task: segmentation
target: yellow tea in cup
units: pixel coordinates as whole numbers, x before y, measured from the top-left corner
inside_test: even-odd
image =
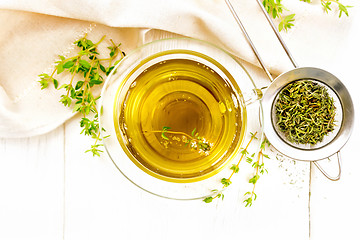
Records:
[[[158,53],[143,60],[126,76],[118,90],[115,104],[114,115],[115,128],[118,140],[129,158],[140,168],[147,173],[160,179],[172,182],[193,182],[208,178],[221,170],[238,151],[244,136],[246,125],[246,112],[242,95],[235,81],[225,68],[210,57],[197,52],[183,50],[175,50]]]

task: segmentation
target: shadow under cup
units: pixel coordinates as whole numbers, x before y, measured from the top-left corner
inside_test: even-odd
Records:
[[[231,74],[219,63],[212,58],[196,51],[176,49],[159,52],[146,57],[135,64],[122,80],[117,90],[114,105],[114,123],[117,139],[124,151],[134,164],[148,174],[159,179],[172,182],[196,182],[210,177],[217,173],[238,153],[246,131],[246,110],[244,101],[238,85]]]

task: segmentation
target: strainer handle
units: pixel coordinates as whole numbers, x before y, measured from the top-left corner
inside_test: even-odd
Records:
[[[254,53],[262,68],[268,77],[271,82],[273,81],[273,78],[271,74],[267,68],[266,68],[265,64],[262,59],[255,46],[247,32],[245,28],[237,14],[230,1],[231,0],[225,0],[226,3],[233,16],[244,35],[253,52]]]
[[[338,175],[336,177],[332,177],[327,173],[326,172],[320,165],[320,164],[316,161],[313,162],[318,169],[322,172],[324,176],[328,178],[329,180],[336,181],[340,179],[341,173],[341,158],[340,151],[339,151],[335,154],[337,154],[338,163],[339,171]]]

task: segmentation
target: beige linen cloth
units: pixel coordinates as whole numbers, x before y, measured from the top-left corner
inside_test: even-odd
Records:
[[[51,88],[40,90],[38,74],[45,72],[50,73],[59,54],[68,56],[74,49],[73,42],[85,33],[96,42],[104,34],[118,42],[122,42],[123,50],[127,53],[138,46],[155,39],[178,35],[196,38],[211,42],[225,49],[241,59],[253,64],[258,65],[255,57],[223,0],[79,0],[75,1],[41,0],[0,0],[0,137],[27,137],[48,132],[62,124],[74,114],[59,102],[61,92]],[[283,0],[283,4],[290,10],[284,14],[296,13],[295,27],[286,33],[281,33],[300,66],[323,66],[335,60],[344,45],[355,14],[359,7],[356,0],[345,2],[356,7],[350,9],[350,17],[337,18],[337,13],[324,14],[319,0],[309,4],[296,0]],[[231,0],[234,6],[258,49],[271,72],[276,75],[292,68],[292,67],[255,0]]]

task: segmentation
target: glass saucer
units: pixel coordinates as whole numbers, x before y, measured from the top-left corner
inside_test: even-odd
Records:
[[[148,192],[165,198],[186,200],[204,198],[213,194],[213,189],[221,190],[223,186],[220,179],[230,176],[230,164],[237,162],[240,156],[241,147],[252,132],[259,131],[259,122],[262,118],[262,107],[260,101],[256,101],[250,105],[246,105],[247,99],[256,88],[255,84],[244,67],[233,57],[225,51],[211,44],[198,40],[186,38],[174,38],[155,41],[144,45],[136,49],[124,58],[114,69],[107,79],[102,90],[101,101],[100,128],[107,130],[102,133],[105,148],[111,159],[120,172],[130,181],[140,188]],[[138,77],[152,66],[176,59],[184,59],[197,62],[203,66],[208,67],[220,75],[235,91],[238,99],[237,103],[241,109],[242,131],[236,136],[232,137],[238,140],[226,159],[220,163],[214,162],[214,166],[210,172],[203,174],[201,168],[194,168],[195,173],[200,172],[192,177],[173,177],[159,174],[160,171],[153,170],[137,160],[137,156],[129,148],[129,139],[125,139],[126,133],[126,127],[119,126],[119,116],[122,110],[118,107],[128,95],[121,92],[127,91],[134,86]]]

